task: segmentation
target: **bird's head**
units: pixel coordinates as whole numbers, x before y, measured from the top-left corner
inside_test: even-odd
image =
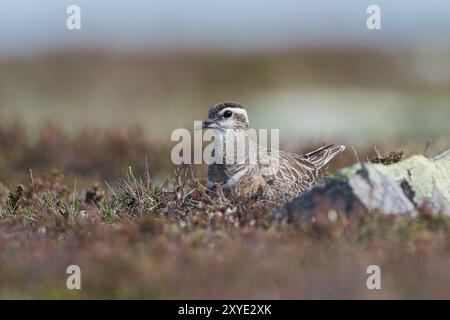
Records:
[[[231,130],[247,130],[249,127],[249,123],[246,111],[243,106],[238,103],[234,102],[224,102],[216,104],[209,109],[208,118],[207,120],[203,122],[201,128],[204,129],[214,129],[222,131]]]

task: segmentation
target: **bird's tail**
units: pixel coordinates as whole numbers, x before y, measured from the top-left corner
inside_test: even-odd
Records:
[[[316,170],[319,170],[328,164],[328,162],[332,159],[339,153],[345,150],[345,146],[341,145],[335,146],[337,145],[327,145],[329,146],[324,146],[316,150],[311,152],[304,155],[303,156],[304,159],[310,162],[315,166]]]

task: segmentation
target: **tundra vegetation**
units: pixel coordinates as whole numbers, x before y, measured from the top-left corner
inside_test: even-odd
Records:
[[[44,56],[31,59],[0,59],[0,298],[266,298],[450,298],[450,230],[444,202],[446,181],[443,161],[434,166],[429,161],[449,148],[448,105],[450,83],[446,77],[432,80],[429,73],[421,73],[415,55],[398,53],[346,52],[293,52],[268,55],[250,54],[238,55],[202,54],[109,56],[98,53]],[[222,99],[235,99],[247,104],[257,127],[280,128],[280,149],[300,153],[317,148],[322,142],[345,143],[348,149],[334,159],[323,176],[323,183],[290,204],[258,194],[247,198],[235,193],[226,195],[205,189],[206,168],[202,165],[176,166],[170,162],[170,132],[175,128],[192,128],[192,120],[205,119],[207,106]],[[68,290],[66,268],[75,264],[81,269],[81,290]],[[368,290],[367,285],[367,267],[380,266],[382,289]],[[370,202],[366,192],[382,195],[383,186],[390,186],[403,198],[401,203],[378,196],[376,202]],[[432,172],[443,190],[435,194],[432,180],[417,181],[420,173]],[[310,114],[319,114],[324,123],[308,127]],[[422,199],[429,194],[439,205],[423,204]],[[286,143],[283,132],[302,135]],[[385,183],[384,175],[390,172],[400,179]],[[323,128],[344,132],[343,138],[336,136]],[[357,193],[348,193],[350,186],[360,185]],[[413,165],[420,169],[408,176],[408,169]],[[355,204],[349,212],[347,202]],[[378,203],[389,205],[380,209]],[[285,122],[292,127],[280,127]]]
[[[349,215],[343,209],[330,216],[330,208],[319,204],[314,210],[314,219],[301,219],[292,224],[284,216],[285,208],[281,202],[264,200],[259,194],[249,198],[207,190],[204,186],[204,167],[162,165],[159,155],[168,151],[162,147],[154,146],[136,131],[123,134],[95,134],[86,132],[69,137],[53,126],[46,127],[32,143],[19,125],[1,128],[0,154],[2,183],[0,190],[0,283],[0,296],[4,298],[312,298],[448,298],[446,279],[450,274],[448,269],[450,236],[449,219],[446,215],[415,207],[415,215],[395,214],[357,207]],[[382,166],[401,161],[401,152],[380,157],[374,150],[359,151],[358,158]],[[67,265],[80,265],[82,276],[82,290],[68,290],[65,285]],[[368,290],[366,286],[366,267],[379,264],[382,274],[382,290]],[[334,177],[334,171],[357,161],[351,151],[336,159],[326,176]],[[152,170],[170,172],[166,179],[152,180]],[[135,168],[124,165],[130,158]],[[50,169],[58,164],[61,171]],[[25,167],[35,169],[23,173]]]

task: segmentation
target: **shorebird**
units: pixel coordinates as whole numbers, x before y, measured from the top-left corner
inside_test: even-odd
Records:
[[[208,115],[208,119],[202,123],[201,129],[212,129],[214,134],[214,152],[212,152],[212,160],[208,165],[208,188],[217,188],[228,189],[237,188],[246,194],[254,192],[261,188],[289,197],[295,196],[308,189],[318,181],[320,172],[336,154],[346,149],[341,145],[331,145],[325,146],[306,154],[300,155],[266,148],[255,143],[249,137],[249,120],[246,110],[241,104],[234,102],[223,102],[210,107]],[[239,152],[240,148],[244,152]]]

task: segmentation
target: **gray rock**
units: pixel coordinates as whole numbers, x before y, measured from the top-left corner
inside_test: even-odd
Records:
[[[429,213],[441,213],[450,216],[450,149],[435,158],[427,158],[422,155],[416,155],[394,164],[388,165],[367,163],[363,164],[357,164],[342,170],[300,195],[285,206],[281,213],[281,217],[293,221],[299,218],[313,218],[319,213],[336,212],[343,213],[348,216],[360,210],[371,212],[375,211],[390,214],[402,214],[414,217],[420,210]]]

